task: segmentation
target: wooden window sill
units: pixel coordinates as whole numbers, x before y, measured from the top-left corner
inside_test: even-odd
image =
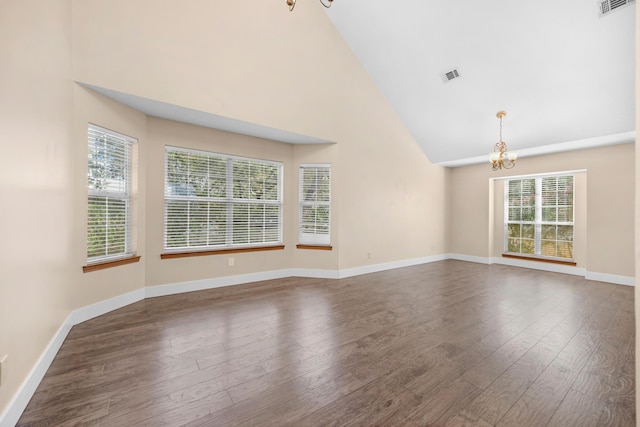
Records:
[[[565,261],[553,259],[549,259],[534,257],[523,256],[519,255],[509,254],[503,253],[501,257],[509,258],[525,260],[532,261],[543,262],[556,264],[572,266],[576,266],[578,264],[573,261]]]
[[[138,263],[142,256],[133,256],[129,257],[115,260],[112,261],[100,262],[83,266],[83,272],[85,273],[105,269],[119,266],[134,263]]]
[[[218,249],[198,251],[178,252],[161,253],[161,259],[168,259],[192,257],[226,254],[250,252],[255,252],[279,250],[283,250],[286,247],[283,245],[277,245],[273,246],[265,246],[241,248]]]
[[[330,251],[332,250],[332,246],[328,245],[313,245],[303,244],[300,244],[296,245],[297,250],[298,249],[317,250],[323,250]]]

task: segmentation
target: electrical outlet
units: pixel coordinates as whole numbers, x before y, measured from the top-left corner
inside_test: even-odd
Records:
[[[7,374],[7,363],[8,355],[5,354],[1,359],[0,357],[0,386],[1,386],[6,382]]]
[[[370,259],[372,258],[372,254],[371,252],[367,252],[367,258]]]
[[[235,261],[233,257],[229,257],[228,260],[228,265],[229,267],[233,267],[235,265]]]

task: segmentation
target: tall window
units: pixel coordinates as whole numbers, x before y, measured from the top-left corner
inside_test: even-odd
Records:
[[[217,249],[244,246],[256,246],[282,243],[282,163],[237,157],[166,146],[165,185],[165,214],[164,247],[166,251]]]
[[[529,178],[505,181],[505,249],[507,253],[523,254],[543,257],[569,259],[573,258],[574,197],[574,176],[553,176]]]
[[[331,172],[330,165],[301,165],[299,172],[300,205],[299,206],[299,243],[313,245],[330,245],[330,210]]]
[[[111,260],[132,255],[131,228],[131,190],[132,168],[132,145],[136,140],[93,125],[89,125],[88,136],[88,221],[87,248],[87,263],[93,263]]]

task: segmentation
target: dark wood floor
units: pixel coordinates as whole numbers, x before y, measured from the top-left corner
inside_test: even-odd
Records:
[[[74,327],[21,418],[18,425],[191,426],[246,425],[273,426],[378,425],[507,426],[634,426],[635,393],[633,288],[583,280],[577,277],[502,266],[487,266],[457,261],[445,261],[340,280],[288,279],[145,300]]]

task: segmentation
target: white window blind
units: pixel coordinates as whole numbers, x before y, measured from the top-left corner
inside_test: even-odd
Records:
[[[278,244],[282,243],[282,163],[230,156],[207,152],[166,146],[165,185],[165,210],[164,247],[166,251],[173,252],[204,249]]]
[[[549,258],[568,259],[573,259],[574,196],[574,175],[565,176],[550,176],[509,180],[505,182],[505,251],[509,253],[530,255]]]
[[[300,191],[299,200],[299,243],[313,245],[330,245],[330,218],[331,186],[331,170],[330,165],[301,165],[299,172],[299,187]]]
[[[131,190],[132,168],[132,144],[136,140],[93,125],[88,127],[88,214],[87,263],[95,263],[132,255],[131,228]]]

